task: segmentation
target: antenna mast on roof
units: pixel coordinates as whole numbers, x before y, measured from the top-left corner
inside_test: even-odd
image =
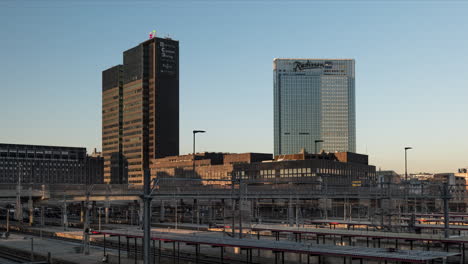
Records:
[[[149,39],[151,39],[156,37],[156,30],[152,30],[154,31],[149,32]]]

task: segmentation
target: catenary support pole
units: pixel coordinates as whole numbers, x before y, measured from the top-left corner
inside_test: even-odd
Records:
[[[34,262],[34,239],[33,237],[29,238],[31,239],[31,255],[30,259],[31,257],[31,262]]]
[[[6,232],[9,233],[10,227],[10,210],[8,206],[7,210],[7,214],[6,218],[7,216],[6,221],[7,221],[6,226]]]
[[[445,238],[449,238],[449,204],[448,204],[450,197],[451,199],[448,187],[448,183],[445,182],[443,185],[442,197],[444,202],[444,234]]]
[[[121,252],[120,248],[121,244],[121,238],[119,234],[118,239],[118,264],[121,264]]]
[[[151,217],[150,213],[151,207],[151,194],[150,171],[145,169],[144,176],[144,192],[142,196],[143,202],[143,230],[144,235],[143,238],[143,264],[150,264],[150,252],[151,230]]]

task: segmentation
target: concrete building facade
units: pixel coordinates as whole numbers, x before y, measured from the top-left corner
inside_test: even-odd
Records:
[[[98,184],[103,183],[103,158],[98,156],[87,156],[85,148],[47,146],[31,145],[9,144],[0,144],[0,183],[17,184],[21,178],[21,183],[31,184]]]

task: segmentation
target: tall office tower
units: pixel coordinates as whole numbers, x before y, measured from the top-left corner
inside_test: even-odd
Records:
[[[104,158],[104,178],[106,183],[113,183],[118,184],[127,183],[127,172],[124,158],[122,154],[122,139],[123,107],[123,65],[117,65],[102,72],[102,91],[103,93],[102,100],[102,155]]]
[[[351,59],[274,59],[273,65],[274,69],[274,151],[275,155],[298,153],[303,148],[310,153],[315,151],[316,140],[323,140],[323,143],[318,143],[318,150],[322,149],[328,152],[356,152],[355,115],[355,61]]]
[[[121,148],[118,153],[113,156],[116,161],[122,161],[124,172],[121,177],[130,184],[143,184],[143,172],[149,168],[150,159],[179,155],[179,60],[178,41],[166,38],[158,38],[154,37],[128,50],[123,53],[122,82],[122,97]],[[108,182],[113,182],[114,177],[110,175]],[[103,134],[103,153],[105,147]],[[103,130],[105,124],[103,116]]]

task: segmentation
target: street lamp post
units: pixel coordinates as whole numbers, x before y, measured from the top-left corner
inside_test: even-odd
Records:
[[[413,148],[411,147],[406,147],[404,148],[405,152],[405,181],[409,180],[408,179],[407,170],[407,150],[409,150]]]
[[[316,140],[314,141],[315,149],[315,154],[318,154],[317,145],[317,143],[325,142],[322,140]]]
[[[206,131],[202,130],[193,130],[193,167],[192,172],[194,177],[195,175],[195,153],[196,139],[195,135],[198,133],[206,133]]]
[[[406,147],[404,148],[405,152],[405,195],[406,213],[408,213],[409,209],[408,199],[409,193],[408,194],[409,190],[408,189],[410,185],[408,183],[407,166],[407,150],[412,149],[412,147]]]

